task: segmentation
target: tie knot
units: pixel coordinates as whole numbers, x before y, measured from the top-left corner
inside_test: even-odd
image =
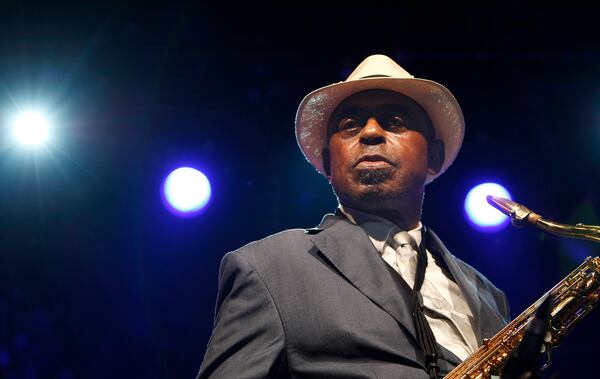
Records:
[[[416,251],[418,248],[417,244],[414,238],[406,231],[399,231],[394,234],[393,233],[392,239],[395,245],[397,245],[393,247],[407,247],[409,246]]]

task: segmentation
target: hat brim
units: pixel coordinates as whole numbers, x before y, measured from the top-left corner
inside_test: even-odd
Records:
[[[422,106],[429,116],[435,131],[436,138],[443,141],[445,152],[444,161],[440,171],[433,175],[427,175],[426,184],[432,181],[443,173],[454,161],[460,149],[464,136],[464,118],[460,106],[450,91],[440,84],[429,80],[414,78],[404,78],[379,77],[354,80],[332,84],[318,89],[306,95],[300,104],[296,116],[296,135],[297,141],[304,155],[320,174],[326,176],[323,165],[322,150],[327,144],[327,126],[330,117],[335,108],[346,98],[358,92],[373,89],[383,89],[398,92],[410,97]]]

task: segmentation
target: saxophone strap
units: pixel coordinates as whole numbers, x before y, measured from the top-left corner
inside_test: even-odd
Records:
[[[415,321],[417,341],[425,357],[425,365],[431,379],[436,379],[439,372],[438,358],[440,354],[437,345],[433,332],[425,316],[423,309],[423,298],[420,291],[424,281],[425,273],[428,262],[426,250],[426,238],[427,232],[424,226],[423,226],[421,243],[418,248],[417,255],[417,264],[413,289],[414,303],[413,314]]]

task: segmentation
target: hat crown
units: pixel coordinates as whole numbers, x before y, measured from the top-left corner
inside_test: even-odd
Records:
[[[372,77],[382,77],[405,78],[415,78],[393,60],[386,55],[376,54],[368,57],[362,61],[348,77],[346,81],[354,80]]]

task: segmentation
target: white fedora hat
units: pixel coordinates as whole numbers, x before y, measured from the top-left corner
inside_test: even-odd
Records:
[[[335,108],[346,98],[358,92],[374,89],[383,89],[398,92],[410,97],[422,106],[431,119],[435,132],[435,137],[443,141],[445,149],[444,161],[441,169],[437,174],[428,176],[425,183],[429,183],[439,176],[452,164],[460,149],[464,135],[464,118],[458,103],[449,90],[440,84],[429,80],[415,78],[390,58],[384,55],[372,55],[363,60],[345,81],[332,84],[318,89],[305,96],[298,108],[295,121],[297,141],[305,157],[316,169],[320,174],[325,175],[322,158],[322,150],[327,144],[327,128],[330,116]]]

